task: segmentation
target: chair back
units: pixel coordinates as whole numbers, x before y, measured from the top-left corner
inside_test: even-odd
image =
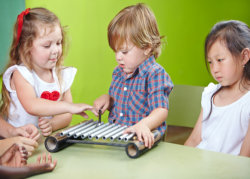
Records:
[[[181,85],[175,85],[171,93],[170,92],[169,103],[169,111],[167,121],[167,125],[181,126],[186,127],[191,127],[193,128],[197,121],[201,110],[201,97],[204,87],[199,86]]]

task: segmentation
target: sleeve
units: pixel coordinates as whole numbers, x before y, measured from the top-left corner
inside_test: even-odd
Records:
[[[203,120],[206,119],[209,114],[211,110],[212,106],[211,102],[213,94],[222,86],[218,84],[217,85],[213,83],[208,83],[210,84],[206,87],[205,87],[203,92],[202,93],[201,104],[203,111]]]
[[[160,68],[161,69],[156,70],[149,76],[148,85],[148,104],[150,104],[150,111],[160,107],[169,109],[169,102],[168,97],[173,88],[173,84],[171,80],[169,75],[166,73],[164,69]]]
[[[112,75],[112,79],[111,84],[109,88],[109,95],[113,97],[114,96],[113,92],[114,92],[115,85],[115,81],[116,81],[119,75],[119,70],[117,66],[113,71]]]
[[[113,98],[114,98],[114,86],[115,88],[114,83],[113,77],[112,80],[111,84],[109,88],[109,96]],[[114,107],[115,103],[112,104],[114,105],[110,106],[110,115],[112,110]]]
[[[113,79],[109,88],[109,95],[113,97],[113,93],[114,89],[113,91],[114,87],[114,82]]]
[[[245,136],[248,130],[248,126],[250,125],[250,106],[249,108],[250,104],[250,92],[248,92],[248,93],[241,97],[238,101],[239,101],[238,106],[238,110],[236,111],[239,111],[238,117],[240,124],[241,132],[244,133]]]
[[[215,93],[220,87],[220,85],[217,85],[213,83],[208,83],[210,84],[206,87],[204,89],[202,93],[202,97],[201,104],[202,108],[206,107],[207,103],[212,100],[211,99],[211,98],[214,92]]]
[[[13,92],[14,90],[11,89],[10,84],[10,80],[13,73],[16,69],[19,71],[26,81],[28,81],[33,87],[34,85],[34,81],[33,76],[30,70],[24,66],[12,65],[14,66],[9,67],[5,72],[3,76],[3,82],[6,88],[9,92]]]
[[[66,68],[62,70],[62,77],[63,81],[62,86],[63,92],[65,92],[69,89],[70,89],[71,86],[74,80],[77,70],[76,68],[72,67],[66,67]]]
[[[250,107],[250,103],[249,101],[247,106],[244,107],[248,109],[246,109],[247,111],[248,121],[248,125],[250,125],[250,110],[249,105]]]
[[[246,124],[247,123],[249,126],[250,124],[250,106],[249,108],[250,104],[250,93],[249,91],[246,98],[246,102],[244,106],[243,105],[243,110],[242,114],[247,115],[245,117],[247,120]]]

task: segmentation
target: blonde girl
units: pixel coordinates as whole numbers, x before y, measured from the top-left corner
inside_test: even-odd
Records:
[[[91,106],[84,104],[73,104],[70,87],[73,82],[76,73],[76,69],[71,67],[65,68],[63,65],[64,50],[65,44],[64,32],[59,20],[55,14],[44,8],[34,8],[32,9],[27,9],[21,13],[18,17],[14,27],[13,39],[10,51],[10,59],[6,70],[3,76],[2,95],[1,113],[10,124],[16,127],[31,123],[40,128],[43,135],[47,136],[54,131],[67,126],[71,122],[72,114],[80,114],[86,117],[85,110],[91,110],[97,115]]]

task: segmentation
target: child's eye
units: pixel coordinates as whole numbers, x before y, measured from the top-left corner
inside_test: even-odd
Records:
[[[224,60],[223,59],[219,59],[216,61],[220,62]]]
[[[57,42],[57,45],[61,45],[61,42]]]
[[[212,64],[212,61],[208,61],[208,64]]]
[[[42,46],[45,48],[50,48],[51,44],[46,44]]]
[[[122,51],[123,54],[127,54],[129,52],[127,51]]]
[[[44,48],[50,48],[50,45],[44,45]]]

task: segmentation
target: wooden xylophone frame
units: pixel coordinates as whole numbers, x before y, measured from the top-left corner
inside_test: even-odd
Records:
[[[70,130],[88,121],[87,119],[86,121],[68,128],[65,130],[59,132],[47,137],[44,143],[46,148],[49,152],[55,152],[59,151],[72,144],[78,143],[81,144],[103,145],[109,146],[120,147],[124,147],[127,155],[131,158],[137,158],[150,149],[146,148],[143,142],[139,142],[134,136],[134,138],[127,141],[128,142],[115,141],[107,142],[110,140],[99,140],[85,139],[81,139],[81,137],[76,138],[72,137],[74,136],[62,135],[64,131]],[[157,130],[151,131],[154,135],[155,142],[152,148],[156,146],[161,140],[161,135],[159,131]]]

